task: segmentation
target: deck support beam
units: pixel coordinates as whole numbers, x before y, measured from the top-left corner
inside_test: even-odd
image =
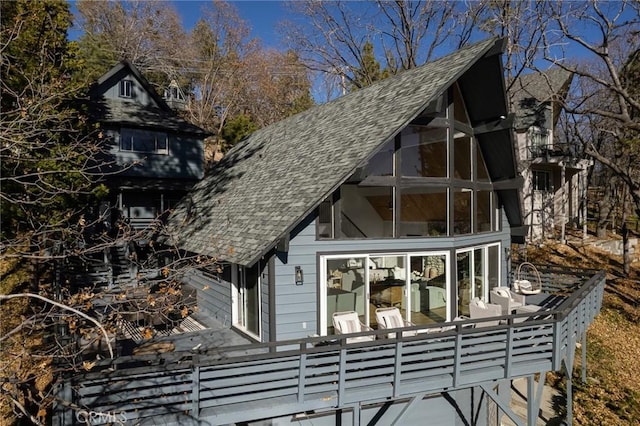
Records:
[[[413,397],[405,406],[396,418],[391,424],[391,426],[402,425],[402,420],[404,416],[426,396],[426,392]]]
[[[483,391],[497,404],[499,408],[510,420],[514,422],[516,426],[525,426],[521,418],[514,413],[511,409],[509,405],[504,402],[500,396],[486,385],[480,385]]]
[[[537,388],[535,388],[535,376],[527,376],[527,425],[535,425],[539,414],[542,400],[542,395],[546,377],[546,372],[541,372]]]

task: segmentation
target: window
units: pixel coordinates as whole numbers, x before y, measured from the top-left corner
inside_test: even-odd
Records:
[[[395,306],[400,308],[405,319],[421,325],[445,322],[449,317],[451,302],[449,296],[449,252],[437,252],[393,253],[375,254],[359,253],[325,256],[320,257],[320,318],[319,331],[322,335],[333,334],[332,317],[335,312],[356,311],[361,321],[367,325],[376,327],[374,312],[377,307]]]
[[[330,239],[334,237],[333,230],[333,204],[330,199],[324,201],[319,205],[318,214],[318,237],[321,239]]]
[[[461,133],[456,133],[454,140],[454,166],[453,177],[457,179],[471,180],[471,137]]]
[[[338,202],[323,202],[318,209],[317,239],[359,239],[448,236],[499,231],[499,214],[490,176],[477,140],[474,136],[460,91],[457,86],[445,93],[439,101],[431,104],[399,134],[385,142],[377,151],[361,164],[339,189],[330,198]]]
[[[132,97],[132,81],[130,80],[121,80],[119,86],[119,96],[128,98]]]
[[[551,174],[547,171],[539,171],[533,170],[533,189],[540,191],[552,191],[551,179]]]
[[[490,191],[476,191],[476,198],[477,202],[476,209],[476,217],[475,221],[476,227],[476,232],[486,232],[496,230],[498,230],[492,220],[495,215],[493,215],[494,206],[493,205],[493,193]]]
[[[120,151],[126,151],[152,153],[159,154],[168,154],[168,137],[166,133],[147,130],[122,128],[120,135]]]
[[[445,128],[433,128],[429,127],[425,128],[416,127],[414,134],[407,133],[402,135],[401,149],[402,163],[401,168],[402,176],[411,177],[437,177],[444,178],[448,176],[447,170],[448,160],[448,130]]]
[[[419,187],[421,188],[402,188],[400,197],[401,203],[401,216],[399,224],[399,236],[411,237],[414,236],[440,236],[447,235],[447,228],[448,208],[447,197],[448,193],[447,189],[443,188],[432,189]]]
[[[454,226],[453,230],[455,235],[462,234],[468,234],[472,232],[472,190],[465,188],[456,188],[454,192]]]
[[[547,150],[551,147],[550,132],[546,129],[538,127],[531,127],[528,131],[528,140],[529,150],[532,156],[537,157],[545,154]]]

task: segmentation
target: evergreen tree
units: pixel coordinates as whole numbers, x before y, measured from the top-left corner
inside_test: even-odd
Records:
[[[380,63],[376,60],[374,52],[374,45],[368,40],[363,46],[361,55],[359,61],[359,67],[353,71],[354,76],[351,82],[351,90],[354,90],[368,86],[376,81],[381,80],[389,76],[388,70],[381,71]]]
[[[83,87],[72,78],[80,66],[75,56],[76,46],[67,41],[67,30],[72,23],[68,4],[62,0],[45,2],[21,0],[14,2],[1,2],[3,60],[1,69],[2,111],[0,122],[0,144],[2,197],[0,206],[2,217],[2,242],[5,247],[31,251],[44,249],[45,242],[69,236],[84,212],[78,207],[95,193],[102,193],[104,189],[95,185],[96,175],[94,159],[99,150],[98,144],[90,136],[93,132],[80,101]]]

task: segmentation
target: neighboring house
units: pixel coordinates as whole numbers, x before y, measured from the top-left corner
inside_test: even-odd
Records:
[[[561,241],[565,239],[565,226],[572,224],[576,226],[585,220],[583,207],[586,199],[588,169],[590,165],[589,160],[579,158],[573,147],[566,143],[557,142],[556,127],[562,108],[562,101],[566,96],[574,74],[559,68],[555,68],[547,71],[523,75],[516,80],[510,90],[511,107],[516,116],[514,127],[516,135],[518,165],[525,182],[522,189],[524,222],[529,228],[527,239],[531,242],[546,238],[560,237]]]
[[[206,177],[196,185],[170,218],[179,246],[188,252],[215,257],[224,263],[221,281],[207,286],[213,300],[209,311],[261,343],[334,333],[331,317],[335,311],[356,310],[365,324],[376,327],[373,306],[390,305],[401,306],[407,319],[417,324],[441,323],[468,313],[468,303],[475,296],[487,301],[490,288],[508,284],[508,264],[511,241],[523,241],[524,234],[513,140],[501,64],[502,43],[494,40],[481,43],[256,131],[230,151]]]
[[[512,135],[501,61],[503,42],[492,38],[258,130],[232,149],[178,205],[168,220],[183,250],[219,261],[219,267],[185,271],[183,292],[196,296],[198,308],[192,319],[205,329],[139,341],[146,354],[98,360],[59,381],[53,425],[69,425],[91,417],[94,423],[248,425],[314,424],[499,425],[505,413],[516,425],[524,424],[510,407],[513,379],[526,380],[527,425],[537,424],[546,372],[566,370],[567,424],[571,424],[572,376],[577,343],[586,351],[586,329],[600,309],[605,282],[604,272],[567,271],[570,275],[559,276],[559,269],[541,270],[543,290],[514,311],[497,306],[503,316],[464,319],[483,307],[472,297],[488,301],[492,286],[510,286],[510,246],[525,237]],[[331,318],[335,311],[346,311],[374,329],[358,335],[336,335]],[[376,323],[376,308],[396,306],[405,319],[417,324],[413,329],[388,330]],[[586,380],[586,358],[583,354],[582,377]]]
[[[90,90],[90,102],[93,118],[99,122],[108,144],[108,156],[104,162],[112,166],[104,170],[107,174],[105,181],[110,190],[110,199],[101,206],[101,214],[105,214],[111,208],[111,227],[119,219],[126,219],[134,229],[140,229],[149,225],[155,218],[175,205],[178,201],[203,175],[204,158],[203,149],[203,139],[209,135],[206,131],[181,119],[155,91],[137,69],[127,61],[122,61],[102,76]],[[178,87],[170,86],[167,93],[171,96],[171,101],[179,101],[180,92]]]

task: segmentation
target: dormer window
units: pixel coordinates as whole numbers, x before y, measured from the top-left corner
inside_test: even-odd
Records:
[[[119,86],[119,96],[121,97],[130,98],[132,95],[132,81],[130,80],[121,80]]]

